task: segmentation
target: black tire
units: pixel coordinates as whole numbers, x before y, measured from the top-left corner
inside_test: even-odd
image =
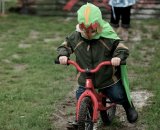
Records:
[[[105,124],[103,125],[110,125],[113,120],[115,116],[116,110],[116,105],[112,107],[107,110],[103,111],[100,111],[100,115],[103,123]],[[102,101],[103,105],[106,106],[110,105],[112,103],[108,103],[111,101],[108,99],[104,98]]]
[[[79,115],[78,118],[78,130],[93,130],[93,127],[94,123],[92,121],[93,111],[91,99],[88,97],[84,97],[86,98],[82,99],[82,101],[80,105],[80,109],[78,115]]]

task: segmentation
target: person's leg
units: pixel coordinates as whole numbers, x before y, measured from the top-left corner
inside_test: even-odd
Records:
[[[130,105],[129,101],[128,101],[124,87],[125,86],[123,86],[121,81],[118,82],[110,87],[108,87],[102,90],[101,91],[108,96],[111,100],[112,101],[123,106],[126,112],[127,118],[130,123],[132,123],[136,121],[138,117],[138,115],[137,111],[136,111],[134,106],[132,102],[132,105]]]
[[[76,99],[78,100],[81,95],[85,90],[85,87],[83,86],[79,86],[76,92]]]
[[[110,23],[112,27],[117,28],[119,27],[120,16],[120,12],[118,7],[112,7],[111,12],[111,14]]]
[[[129,37],[129,33],[128,30],[130,27],[130,22],[131,10],[131,6],[127,7],[122,8],[122,10],[121,15],[122,13],[121,17],[122,15],[121,20],[121,29],[122,27],[121,33],[121,37],[124,41],[128,41]]]
[[[136,122],[138,118],[138,115],[137,110],[136,112],[134,105],[133,104],[131,101],[132,104],[130,105],[131,104],[127,101],[122,104],[122,105],[125,111],[127,116],[127,120],[131,123],[132,123]]]
[[[129,7],[124,7],[122,11],[122,21],[121,26],[124,28],[130,28],[130,24],[131,10],[132,6],[127,6]]]
[[[123,104],[125,101],[127,97],[126,98],[126,94],[124,88],[121,83],[121,81],[117,82],[118,83],[111,85],[113,86],[107,87],[106,88],[101,90],[104,94],[105,94],[113,101],[118,104]]]
[[[130,6],[122,8],[121,13],[121,28],[122,26],[121,32],[121,36],[124,41],[128,41],[129,37],[129,34],[128,29],[130,28],[130,24],[131,10],[132,6]]]

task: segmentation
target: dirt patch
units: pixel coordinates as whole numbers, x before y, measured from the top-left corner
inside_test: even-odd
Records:
[[[2,61],[5,63],[10,64],[12,62],[8,59],[3,59]]]
[[[34,30],[32,30],[29,34],[29,38],[33,39],[37,39],[39,35],[39,32],[38,32]]]
[[[56,130],[62,130],[63,127],[63,130],[67,130],[66,128],[68,121],[74,121],[75,119],[75,109],[76,111],[75,107],[76,103],[75,95],[76,89],[74,89],[74,90],[70,92],[63,102],[59,103],[57,108],[53,114],[52,115],[51,120],[53,123],[53,124],[56,128]]]
[[[24,49],[32,47],[31,46],[31,44],[28,44],[22,43],[17,46],[20,48],[24,48]]]
[[[73,90],[69,95],[64,101],[65,102],[60,103],[55,111],[52,115],[51,121],[52,119],[53,124],[56,128],[56,130],[62,130],[63,127],[63,130],[68,130],[66,129],[67,123],[67,122],[76,120],[75,119],[75,109],[76,101],[74,97],[75,97],[75,90]],[[116,117],[115,117],[121,125],[119,126],[121,130],[129,130],[127,129],[134,130],[146,130],[146,126],[143,124],[140,126],[135,123],[136,124],[131,124],[127,121],[125,112],[121,105],[117,105]],[[140,90],[142,91],[133,91],[131,94],[132,99],[135,106],[138,111],[140,112],[144,106],[149,105],[148,103],[148,99],[152,96],[154,95],[145,90]],[[101,124],[96,124],[99,126],[97,126],[98,128],[103,129],[103,126],[99,125]],[[117,129],[116,127],[115,130]]]
[[[28,65],[24,64],[17,64],[13,66],[15,72],[19,72],[24,70],[27,69]]]
[[[44,41],[46,43],[51,43],[59,41],[62,39],[62,35],[61,34],[57,32],[58,33],[54,33],[54,35],[48,38],[45,38]]]
[[[12,57],[14,59],[20,59],[22,57],[18,54],[13,54]]]
[[[146,90],[140,90],[138,91],[131,92],[131,96],[133,100],[134,104],[135,105],[137,109],[142,110],[142,108],[146,106],[151,104],[152,103],[148,101],[150,97],[151,97],[154,95]]]

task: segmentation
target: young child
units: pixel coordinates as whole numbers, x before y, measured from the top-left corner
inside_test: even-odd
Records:
[[[81,7],[78,11],[78,24],[75,31],[74,31],[68,36],[66,38],[62,45],[58,47],[57,52],[58,50],[58,58],[61,64],[65,65],[70,54],[74,53],[76,57],[76,62],[83,68],[88,68],[92,69],[96,67],[100,62],[110,60],[113,66],[106,66],[101,68],[99,72],[95,73],[92,78],[94,84],[96,88],[101,90],[105,94],[112,100],[117,103],[122,105],[126,111],[128,122],[132,123],[136,121],[138,117],[138,114],[133,104],[128,101],[124,87],[121,80],[120,73],[120,68],[119,66],[121,61],[125,61],[129,54],[129,50],[124,44],[120,43],[120,39],[109,24],[102,19],[102,15],[100,9],[93,4],[87,3]],[[86,89],[84,88],[85,84],[85,74],[79,74],[78,81],[79,86],[77,92],[76,90],[76,94],[77,100],[84,91]]]

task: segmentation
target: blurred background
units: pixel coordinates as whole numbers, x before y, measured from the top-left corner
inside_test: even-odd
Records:
[[[76,0],[1,0],[1,11],[5,12],[4,11],[4,9],[7,13],[7,11],[14,12],[22,14],[27,14],[47,16],[69,16],[73,17],[76,16],[76,12],[79,7],[83,4],[87,2],[89,2],[93,3],[101,8],[104,17],[107,18],[109,17],[110,12],[110,8],[108,5],[108,0],[82,0],[84,1]],[[132,18],[139,18],[137,19],[156,17],[160,17],[160,1],[158,0],[138,0],[137,3],[132,10],[133,16],[132,14]],[[7,8],[10,3],[12,3],[12,6],[9,8]]]

